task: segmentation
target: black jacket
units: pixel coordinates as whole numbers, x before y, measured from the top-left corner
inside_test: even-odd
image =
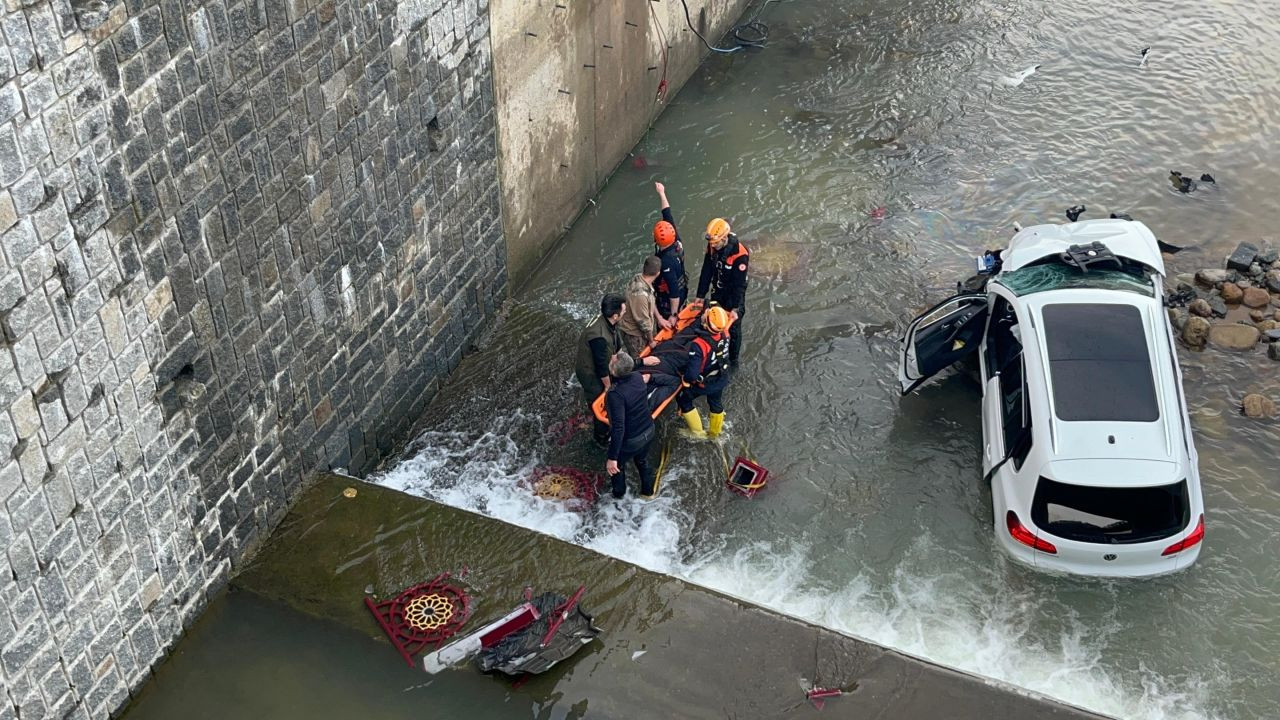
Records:
[[[615,378],[606,394],[606,407],[610,425],[610,436],[608,452],[608,458],[616,461],[621,458],[624,443],[629,439],[635,438],[654,429],[647,398],[647,385],[638,373],[633,372],[619,378]]]
[[[727,310],[735,310],[741,315],[745,314],[744,300],[747,284],[749,256],[748,249],[731,232],[728,242],[724,248],[714,251],[708,246],[704,259],[697,290],[697,298],[705,298],[710,291],[710,300],[718,303]]]

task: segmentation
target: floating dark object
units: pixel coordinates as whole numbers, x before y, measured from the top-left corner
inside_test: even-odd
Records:
[[[1174,188],[1184,193],[1190,193],[1196,188],[1196,184],[1192,178],[1183,175],[1178,171],[1170,171],[1169,178]]]
[[[1133,219],[1129,214],[1125,213],[1114,213],[1109,214],[1111,219],[1119,219],[1127,221],[1132,221]]]
[[[1157,244],[1160,251],[1164,253],[1175,254],[1185,249],[1184,247],[1171,244],[1161,240],[1157,239]]]
[[[1067,209],[1065,215],[1070,222],[1076,222],[1079,218],[1088,209],[1083,205],[1076,205]]]
[[[430,645],[442,643],[453,635],[465,624],[471,613],[469,597],[462,589],[447,582],[450,573],[442,573],[431,581],[405,589],[393,599],[378,603],[366,596],[365,603],[396,649],[411,667],[414,663],[412,657]]]
[[[731,490],[748,498],[752,497],[767,484],[769,474],[767,470],[758,464],[741,457],[737,457],[729,472],[727,484]]]
[[[1217,184],[1215,178],[1211,175],[1207,173],[1202,173],[1199,179],[1201,183]]]
[[[1149,53],[1151,49],[1150,47],[1146,47],[1141,50],[1140,55],[1139,68],[1145,65],[1148,59]]]

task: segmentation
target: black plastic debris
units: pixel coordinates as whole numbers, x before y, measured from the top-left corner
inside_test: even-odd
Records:
[[[1065,212],[1067,219],[1071,222],[1076,222],[1081,215],[1088,209],[1083,205],[1076,205],[1067,209]]]

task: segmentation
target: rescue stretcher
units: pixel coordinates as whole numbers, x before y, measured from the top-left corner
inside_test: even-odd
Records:
[[[702,304],[690,304],[681,309],[677,316],[674,330],[661,330],[654,335],[655,345],[671,339],[677,334],[698,322],[707,306]],[[660,416],[675,398],[684,385],[682,381],[668,387],[658,387],[650,390],[649,405],[654,408],[651,414],[655,420]],[[601,393],[592,403],[592,410],[597,420],[609,424],[605,402],[606,392]],[[654,398],[652,393],[666,390],[669,394],[663,398]],[[640,355],[640,359],[650,354],[650,349],[646,348]],[[637,371],[643,370],[637,357]]]

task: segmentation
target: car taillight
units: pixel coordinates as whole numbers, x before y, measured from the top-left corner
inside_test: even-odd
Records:
[[[1006,513],[1006,520],[1008,531],[1012,538],[1019,542],[1036,550],[1056,555],[1056,547],[1052,544],[1039,538],[1021,523],[1015,512],[1011,510]]]
[[[1188,536],[1168,547],[1162,552],[1162,556],[1169,556],[1193,547],[1201,542],[1204,537],[1203,515],[1200,515],[1198,522],[1194,530]]]

